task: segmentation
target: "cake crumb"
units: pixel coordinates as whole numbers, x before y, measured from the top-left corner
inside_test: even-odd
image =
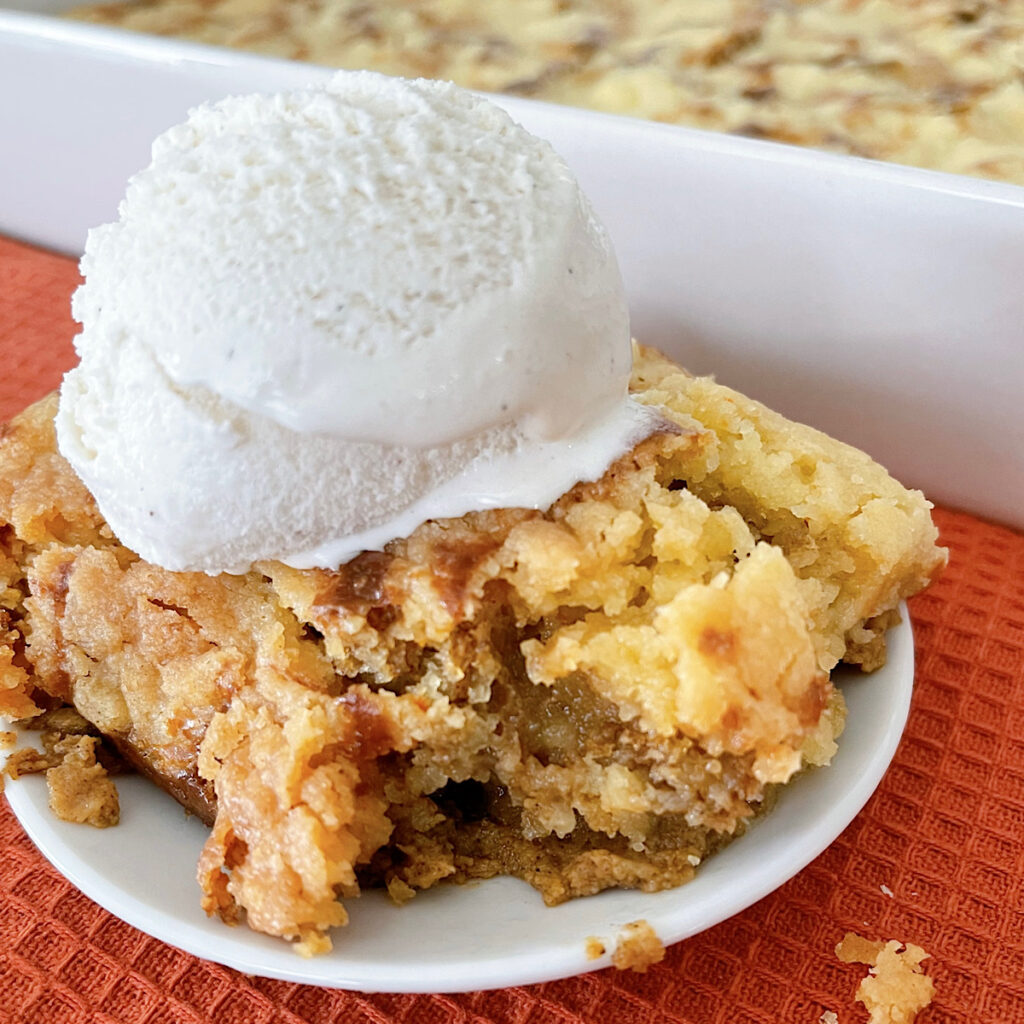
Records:
[[[921,961],[929,957],[928,953],[919,946],[894,940],[886,942],[868,940],[850,931],[836,947],[836,954],[843,963],[861,963],[869,965],[870,973],[858,986],[856,997],[869,1011],[869,1024],[912,1024],[920,1011],[930,1004],[934,995],[934,982],[921,971]]]
[[[625,925],[619,937],[612,958],[613,965],[620,970],[631,970],[638,973],[645,973],[649,967],[663,960],[665,955],[665,947],[649,923],[644,918]]]
[[[595,960],[605,955],[606,951],[606,947],[602,941],[592,936],[587,938],[585,945],[585,951],[588,960]]]
[[[119,824],[119,800],[116,788],[103,766],[96,761],[97,737],[75,736],[59,741],[54,749],[63,756],[60,763],[46,771],[50,810],[62,820],[104,828]]]
[[[389,897],[396,905],[401,906],[410,901],[415,895],[415,889],[399,877],[395,876],[388,879],[385,884]]]
[[[14,750],[7,758],[3,773],[13,779],[45,772],[50,810],[61,820],[105,828],[119,823],[119,800],[116,788],[105,767],[97,761],[97,750],[101,742],[98,737],[74,734],[63,736],[53,731],[43,734],[44,751],[29,746]],[[5,739],[1,741],[6,747],[9,742]]]
[[[7,759],[4,771],[7,776],[15,780],[27,775],[44,772],[60,763],[61,758],[53,753],[40,751],[30,747],[13,750]]]
[[[894,898],[894,892],[887,885],[883,884],[880,887],[880,891],[885,895],[891,898]]]
[[[838,1024],[838,1015],[833,1011],[827,1010],[822,1012],[819,1018],[819,1024]]]
[[[16,745],[17,740],[17,736],[14,732],[8,731],[0,731],[0,794],[4,793],[5,769],[7,759],[4,755],[8,752],[13,750]]]
[[[330,952],[333,948],[333,944],[328,936],[314,929],[304,929],[298,940],[293,943],[293,950],[298,954],[307,959]]]

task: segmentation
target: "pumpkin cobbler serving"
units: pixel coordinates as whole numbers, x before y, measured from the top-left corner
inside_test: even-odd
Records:
[[[901,486],[867,456],[630,342],[622,286],[607,236],[560,158],[484,101],[443,85],[344,72],[316,91],[222,100],[156,140],[152,165],[131,181],[117,223],[90,233],[75,305],[80,363],[60,389],[0,429],[0,713],[43,731],[44,747],[12,754],[9,774],[47,769],[54,811],[73,820],[109,825],[118,819],[112,772],[134,767],[211,827],[198,867],[200,897],[207,912],[292,941],[303,954],[327,950],[350,897],[377,885],[399,903],[438,883],[512,874],[532,884],[550,905],[617,886],[657,890],[685,882],[799,771],[830,762],[846,713],[829,674],[839,662],[879,668],[899,601],[923,587],[945,562],[924,497]]]

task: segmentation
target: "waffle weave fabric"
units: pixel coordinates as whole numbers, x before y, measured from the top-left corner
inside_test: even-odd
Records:
[[[1024,1021],[1024,535],[942,508],[935,514],[952,560],[942,579],[911,603],[917,653],[917,680],[909,724],[893,764],[867,807],[832,846],[793,880],[743,913],[668,950],[665,960],[642,975],[609,970],[545,985],[451,996],[362,995],[249,977],[180,952],[116,920],[76,890],[37,853],[4,802],[0,800],[0,1024],[431,1024],[544,1024],[682,1022],[689,1024],[818,1024],[824,1011],[835,1011],[841,1024],[865,1021],[867,1014],[853,996],[865,968],[840,964],[833,949],[846,932],[916,943],[932,954],[924,966],[936,983],[936,997],[918,1024]],[[0,238],[0,423],[54,387],[74,359],[68,297],[79,279],[74,261]]]

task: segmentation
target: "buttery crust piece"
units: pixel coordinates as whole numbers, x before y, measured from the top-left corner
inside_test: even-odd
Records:
[[[921,588],[944,562],[925,500],[897,484],[867,457],[706,380],[692,378],[655,352],[639,350],[633,384],[636,398],[663,408],[665,425],[592,483],[580,484],[544,512],[506,508],[423,525],[408,537],[332,570],[298,570],[270,561],[241,576],[171,573],[143,561],[116,541],[75,474],[54,449],[54,395],[13,420],[0,443],[0,712],[19,718],[58,702],[72,704],[133,762],[213,827],[198,868],[205,909],[297,942],[300,953],[329,949],[328,930],[347,919],[341,901],[367,885],[384,885],[399,903],[437,882],[513,874],[530,881],[550,904],[614,886],[655,890],[687,881],[703,858],[732,837],[799,768],[829,761],[845,712],[827,674],[840,658],[874,668],[884,657],[884,630],[899,599]]]
[[[101,740],[90,736],[56,737],[42,753],[30,747],[14,750],[6,759],[3,773],[15,779],[25,775],[45,773],[50,811],[62,820],[104,828],[118,824],[120,813],[118,793],[104,766],[98,762],[96,749]]]

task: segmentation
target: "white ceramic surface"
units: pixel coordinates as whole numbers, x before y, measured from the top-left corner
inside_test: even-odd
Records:
[[[32,776],[7,785],[7,798],[32,840],[63,874],[91,898],[127,922],[175,946],[250,974],[366,991],[462,991],[544,981],[608,966],[610,955],[590,961],[585,952],[586,939],[597,936],[611,952],[622,925],[645,918],[666,944],[694,935],[744,909],[782,884],[826,848],[855,816],[877,786],[896,749],[909,708],[913,674],[913,644],[909,623],[891,631],[889,664],[875,674],[836,673],[849,705],[848,724],[832,766],[802,776],[783,792],[777,806],[742,837],[703,864],[691,884],[661,893],[609,892],[548,909],[525,883],[503,878],[465,887],[439,886],[398,909],[379,893],[369,893],[350,904],[351,924],[336,933],[333,953],[309,960],[301,959],[282,942],[204,918],[193,873],[206,830],[195,819],[188,820],[170,798],[137,776],[118,780],[123,819],[118,827],[102,831],[60,822],[48,811],[44,779]]]
[[[933,499],[1021,527],[1024,523],[1024,287],[1024,188],[502,97],[499,101],[530,129],[550,139],[574,167],[615,240],[631,300],[635,334],[685,362],[868,451],[909,484],[922,487]],[[0,2],[0,231],[70,252],[80,251],[87,227],[113,217],[127,176],[147,161],[150,140],[197,102],[230,93],[305,84],[327,70],[5,10]],[[50,11],[69,6],[66,0],[7,0],[6,7]]]

